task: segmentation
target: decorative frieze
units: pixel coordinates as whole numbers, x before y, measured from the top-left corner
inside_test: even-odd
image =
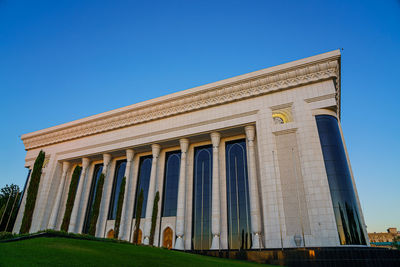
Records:
[[[137,105],[123,109],[119,112],[111,115],[95,116],[89,121],[72,123],[53,129],[32,133],[22,137],[26,150],[75,139],[142,123],[175,115],[240,100],[294,87],[333,78],[336,82],[339,76],[339,63],[337,59],[331,57],[321,61],[284,69],[277,72],[269,72],[248,78],[247,76],[241,80],[221,85],[212,86],[203,90],[194,90],[183,95],[167,97],[163,98],[156,102],[150,100],[148,104],[144,103],[138,107]],[[338,91],[340,86],[336,86]]]

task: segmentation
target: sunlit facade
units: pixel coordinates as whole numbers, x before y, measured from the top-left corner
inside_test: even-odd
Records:
[[[97,237],[115,237],[132,242],[137,218],[141,217],[138,234],[140,243],[149,244],[154,230],[154,245],[183,250],[248,249],[369,245],[365,224],[340,124],[340,51],[327,53],[254,72],[147,101],[21,136],[27,150],[26,165],[30,170],[39,151],[44,150],[46,155],[30,232],[46,229],[60,229],[64,216],[72,173],[77,166],[82,167],[68,228],[68,232],[89,233],[93,228]],[[19,232],[26,199],[25,195],[13,231]],[[96,196],[100,203],[97,221],[93,212]],[[97,185],[103,183],[101,194],[96,194]],[[156,220],[154,229],[152,225],[153,215]],[[142,206],[139,200],[142,191]],[[115,222],[120,219],[119,228]]]

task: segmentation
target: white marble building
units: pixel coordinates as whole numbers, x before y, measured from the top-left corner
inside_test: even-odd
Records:
[[[364,221],[340,125],[340,50],[326,53],[201,86],[24,135],[22,137],[27,152],[25,166],[31,169],[40,150],[45,150],[46,156],[30,232],[46,229],[60,229],[64,214],[72,172],[77,165],[82,167],[68,230],[77,233],[85,232],[95,182],[101,172],[105,177],[96,232],[97,237],[106,237],[114,230],[116,197],[121,177],[126,176],[126,182],[119,238],[132,241],[139,188],[144,190],[145,200],[143,206],[141,224],[141,241],[148,245],[155,192],[161,193],[154,242],[156,246],[171,246],[177,249],[207,249],[270,248],[305,246],[309,247],[369,244]],[[15,233],[19,231],[25,204],[25,193],[14,228]]]

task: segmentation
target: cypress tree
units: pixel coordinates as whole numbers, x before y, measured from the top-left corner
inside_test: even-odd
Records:
[[[103,189],[104,179],[105,177],[103,173],[102,173],[99,178],[99,180],[97,184],[95,199],[93,204],[92,209],[89,228],[88,234],[94,236],[96,232],[96,226],[99,214],[99,212],[101,200]]]
[[[143,203],[144,196],[143,195],[143,189],[141,189],[138,200],[137,208],[136,213],[135,227],[133,241],[136,245],[138,242],[139,232],[141,216]]]
[[[35,161],[32,173],[27,192],[26,205],[25,203],[24,214],[22,220],[20,231],[21,234],[29,232],[31,226],[33,214],[35,206],[38,191],[42,172],[42,169],[45,157],[45,153],[41,150],[38,155]]]
[[[68,228],[70,223],[70,219],[75,199],[80,175],[82,167],[78,166],[76,166],[72,175],[71,181],[70,183],[66,207],[61,227],[62,232],[63,231],[68,231]]]
[[[117,212],[116,216],[115,225],[114,238],[118,238],[120,225],[122,211],[124,196],[125,191],[126,177],[124,177],[121,183],[117,206]]]
[[[159,198],[159,193],[157,190],[155,197],[153,206],[152,215],[151,229],[149,241],[150,245],[153,245],[154,240],[154,236],[156,225],[157,216],[158,212],[158,206]]]

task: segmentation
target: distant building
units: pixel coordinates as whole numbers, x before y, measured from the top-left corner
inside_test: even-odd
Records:
[[[154,244],[158,246],[197,250],[220,249],[341,246],[346,245],[369,245],[363,216],[340,124],[340,81],[341,59],[340,50],[331,52],[227,79],[31,133],[22,136],[26,151],[25,166],[31,170],[40,150],[45,151],[46,155],[30,232],[46,229],[59,229],[63,219],[73,170],[78,166],[82,167],[69,225],[69,232],[87,233],[91,221],[97,183],[103,173],[105,177],[95,235],[99,237],[113,236],[120,188],[124,175],[126,180],[119,233],[119,239],[132,241],[139,193],[143,189],[144,197],[138,234],[143,244],[149,244],[154,200],[157,190],[160,194],[159,209],[155,231]],[[26,201],[25,193],[14,229],[19,231]],[[127,97],[133,98],[136,92],[132,91]],[[83,105],[89,100],[78,99]]]
[[[380,246],[390,246],[390,242],[391,244],[396,236],[400,236],[400,232],[397,231],[397,228],[388,228],[386,234],[385,232],[381,233],[368,233],[369,238],[371,243],[371,245]]]

